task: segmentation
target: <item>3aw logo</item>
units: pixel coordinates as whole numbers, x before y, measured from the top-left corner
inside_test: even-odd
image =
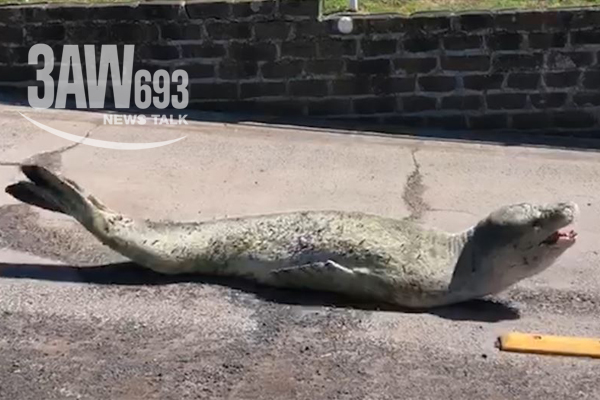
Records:
[[[153,75],[147,70],[142,69],[133,74],[134,45],[124,45],[122,72],[119,68],[119,53],[116,45],[102,45],[99,63],[96,62],[96,49],[94,45],[83,45],[83,51],[85,59],[86,79],[83,78],[83,69],[78,45],[64,45],[63,49],[58,81],[57,85],[51,75],[55,66],[55,59],[53,49],[45,44],[36,44],[29,50],[28,61],[31,66],[43,64],[43,68],[37,70],[37,80],[43,83],[43,96],[40,97],[41,88],[34,86],[27,87],[29,104],[35,109],[48,109],[54,104],[54,108],[66,108],[67,95],[74,95],[77,108],[101,109],[105,107],[109,68],[111,75],[111,85],[114,96],[114,106],[118,109],[130,109],[132,100],[139,109],[148,109],[152,105],[158,109],[164,109],[170,106],[179,110],[186,108],[189,102],[188,75],[185,70],[176,70],[171,74],[166,70],[156,70]],[[146,143],[132,143],[110,142],[90,139],[53,129],[24,116],[28,120],[45,131],[69,140],[98,147],[127,150],[145,149],[168,145],[184,138],[162,142]],[[139,124],[144,125],[149,121],[158,124],[187,124],[184,115],[175,119],[171,116],[161,115],[153,115],[149,118],[135,115],[131,116],[104,115],[104,124]],[[175,85],[174,93],[170,92]]]
[[[30,105],[35,108],[50,108],[55,100],[55,108],[65,108],[67,95],[71,94],[75,96],[77,108],[104,108],[108,73],[110,67],[111,81],[114,94],[115,108],[127,109],[131,108],[131,90],[133,85],[135,105],[141,109],[148,109],[152,103],[157,109],[164,109],[171,104],[174,109],[182,109],[187,107],[189,99],[188,87],[188,73],[184,70],[175,70],[171,76],[165,69],[155,71],[154,76],[147,70],[139,70],[132,78],[134,45],[124,45],[123,71],[119,71],[119,57],[116,45],[102,45],[98,72],[96,60],[96,50],[94,45],[84,45],[85,62],[87,81],[84,81],[79,45],[64,45],[63,49],[58,86],[54,96],[54,80],[50,74],[53,70],[55,58],[52,48],[45,44],[36,44],[29,50],[28,61],[31,65],[38,64],[41,56],[44,60],[44,68],[37,70],[37,80],[44,83],[44,97],[40,98],[37,87],[28,87],[28,94]],[[171,96],[170,92],[171,82],[177,83],[176,93]],[[68,82],[71,70],[73,74],[73,82]],[[89,98],[89,106],[84,88],[87,87]],[[152,88],[158,95],[152,97]]]

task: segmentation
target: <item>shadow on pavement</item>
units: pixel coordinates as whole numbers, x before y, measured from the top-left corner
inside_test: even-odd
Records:
[[[402,309],[392,305],[364,303],[358,303],[338,295],[314,291],[304,291],[289,289],[279,289],[256,284],[247,280],[197,275],[179,275],[173,276],[159,274],[130,262],[124,262],[91,267],[82,267],[55,265],[0,263],[0,278],[32,279],[61,282],[75,282],[106,285],[165,285],[187,282],[218,285],[253,294],[267,301],[288,305],[329,306],[374,311],[381,311],[411,313],[429,313],[446,319],[466,321],[495,322],[520,318],[518,310],[496,301],[488,300],[475,300],[456,305],[420,311]]]

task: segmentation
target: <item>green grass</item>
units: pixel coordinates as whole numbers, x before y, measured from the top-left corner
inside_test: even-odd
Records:
[[[109,3],[133,3],[139,0],[0,0],[0,5],[17,5],[40,4],[62,4],[66,5],[73,4],[89,4],[96,3],[100,4]]]
[[[418,12],[453,11],[453,12],[464,11],[474,11],[508,9],[549,9],[561,7],[579,7],[600,5],[600,0],[359,0],[359,13],[396,13],[408,15]],[[348,11],[348,0],[324,0],[323,12],[326,14]]]
[[[475,11],[509,9],[549,9],[563,7],[573,7],[600,6],[600,0],[359,0],[359,13],[363,14],[392,13],[410,15],[417,12],[457,11]],[[133,2],[138,0],[0,0],[0,5],[15,4],[37,4],[50,3],[73,4],[100,3],[124,3]],[[323,14],[329,14],[348,11],[348,0],[323,0]]]

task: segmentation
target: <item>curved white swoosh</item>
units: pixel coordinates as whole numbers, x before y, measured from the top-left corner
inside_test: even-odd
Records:
[[[96,147],[120,150],[138,150],[154,148],[168,145],[184,139],[186,136],[177,139],[161,142],[139,143],[126,143],[106,141],[88,138],[67,133],[44,125],[20,113],[18,113],[33,124],[47,132],[65,139],[82,144]]]

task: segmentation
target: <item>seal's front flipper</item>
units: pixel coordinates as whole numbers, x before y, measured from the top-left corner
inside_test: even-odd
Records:
[[[272,271],[271,275],[278,283],[298,287],[329,288],[333,285],[346,285],[349,279],[353,279],[357,276],[355,272],[333,261],[329,260],[324,262],[315,262],[301,265],[282,268]]]

